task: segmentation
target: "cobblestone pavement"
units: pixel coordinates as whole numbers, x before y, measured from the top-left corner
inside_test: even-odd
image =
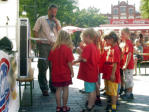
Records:
[[[148,88],[149,82],[149,76],[134,76],[134,84],[135,82],[134,91],[134,95],[135,99],[132,101],[131,102],[123,101],[120,98],[119,100],[120,104],[118,107],[118,112],[149,112],[149,86]],[[37,69],[35,69],[35,87],[33,90],[33,106],[25,106],[21,108],[20,108],[19,112],[55,112],[56,110],[56,103],[54,94],[49,91],[50,95],[51,96],[46,97],[42,96],[41,91],[40,91],[37,79]],[[70,86],[69,93],[70,91],[69,95],[68,106],[72,107],[70,112],[80,112],[81,109],[85,107],[84,106],[87,96],[88,95],[84,93],[80,93],[79,90],[83,88],[83,81],[81,81],[77,79],[76,78],[78,70],[78,66],[74,66],[75,76],[75,78],[73,78],[73,85]],[[101,96],[102,102],[102,106],[95,106],[94,111],[95,112],[105,112],[106,102],[106,96],[105,98],[102,94]],[[29,91],[29,87],[26,89],[25,89],[23,97],[23,101],[25,105],[30,103]],[[103,87],[103,82],[101,85],[102,89]]]

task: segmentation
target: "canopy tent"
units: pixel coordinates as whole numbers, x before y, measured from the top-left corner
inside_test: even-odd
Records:
[[[108,31],[111,30],[109,31],[116,30],[121,30],[125,28],[128,28],[133,31],[142,30],[149,30],[149,24],[120,24],[122,25],[118,24],[104,24],[102,25],[98,26],[100,27],[92,27],[97,31],[101,31],[105,32],[106,30]],[[62,29],[69,32],[69,33],[73,33],[78,31],[82,31],[86,29],[87,28],[81,28],[73,26],[65,26],[67,27],[63,27]]]
[[[125,28],[129,28],[131,30],[149,30],[149,24],[105,24],[98,26],[103,30],[110,30],[108,29],[115,30],[121,30]]]
[[[62,28],[64,30],[70,33],[71,34],[78,31],[83,31],[88,28],[83,28],[72,26],[66,26]],[[94,30],[99,31],[100,31],[100,34],[102,32],[102,28],[100,27],[92,27]]]
[[[84,29],[82,28],[81,28],[73,26],[66,26],[62,28],[64,30],[72,34],[73,33],[78,31],[82,31]]]

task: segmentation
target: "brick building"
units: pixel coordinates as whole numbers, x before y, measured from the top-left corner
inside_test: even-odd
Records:
[[[111,14],[104,14],[104,16],[107,16],[109,20],[112,19],[140,19],[141,18],[141,14],[138,12],[137,12],[135,8],[135,4],[133,5],[128,4],[128,0],[127,2],[123,1],[120,2],[119,1],[117,5],[111,5]]]

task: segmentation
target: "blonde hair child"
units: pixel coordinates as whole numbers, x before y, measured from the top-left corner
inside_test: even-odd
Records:
[[[98,79],[98,70],[99,48],[97,40],[97,33],[94,29],[90,28],[82,32],[81,36],[83,41],[86,45],[83,50],[81,54],[80,59],[78,60],[80,63],[79,71],[78,75],[78,79],[82,80],[84,81],[85,89],[85,90],[88,94],[88,102],[86,103],[87,105],[86,104],[86,109],[83,109],[82,112],[91,111],[93,108],[95,103],[96,97],[96,83]]]
[[[58,34],[58,36],[56,42],[53,47],[50,53],[49,52],[49,56],[48,60],[51,61],[52,65],[52,83],[56,89],[56,104],[57,102],[56,112],[61,112],[61,109],[64,112],[66,112],[70,110],[70,107],[67,106],[68,94],[68,87],[71,83],[72,85],[72,78],[74,75],[72,66],[72,62],[74,58],[73,55],[72,50],[73,46],[72,43],[71,38],[68,32],[64,31],[65,30],[60,30]],[[63,101],[63,106],[61,106],[61,98]],[[61,95],[62,91],[64,93]]]

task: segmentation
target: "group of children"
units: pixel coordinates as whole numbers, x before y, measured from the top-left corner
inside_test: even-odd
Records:
[[[121,39],[119,39],[115,32],[111,32],[105,36],[103,41],[100,36],[94,29],[90,28],[82,32],[81,37],[83,43],[78,51],[79,55],[79,59],[74,61],[73,53],[72,52],[73,46],[70,35],[65,30],[60,30],[58,35],[57,40],[50,53],[48,59],[52,64],[52,82],[56,89],[56,104],[57,102],[56,112],[66,112],[70,110],[70,107],[67,106],[68,94],[68,87],[72,82],[72,78],[74,74],[72,66],[79,62],[80,64],[79,70],[77,78],[84,81],[85,90],[88,94],[88,98],[85,105],[86,108],[80,112],[88,112],[92,111],[95,104],[100,102],[100,94],[99,90],[100,84],[100,73],[103,73],[103,79],[105,80],[105,84],[106,92],[108,100],[108,104],[106,110],[109,112],[116,112],[117,108],[116,105],[118,97],[119,89],[121,87],[125,87],[125,93],[121,97],[124,99],[133,99],[132,89],[133,87],[133,69],[134,65],[133,56],[133,45],[129,37],[129,29],[123,29],[121,32]],[[120,68],[124,76],[124,83],[120,83],[123,78],[120,74]],[[62,96],[63,106],[61,104],[61,92]],[[121,44],[123,44],[121,48]]]

